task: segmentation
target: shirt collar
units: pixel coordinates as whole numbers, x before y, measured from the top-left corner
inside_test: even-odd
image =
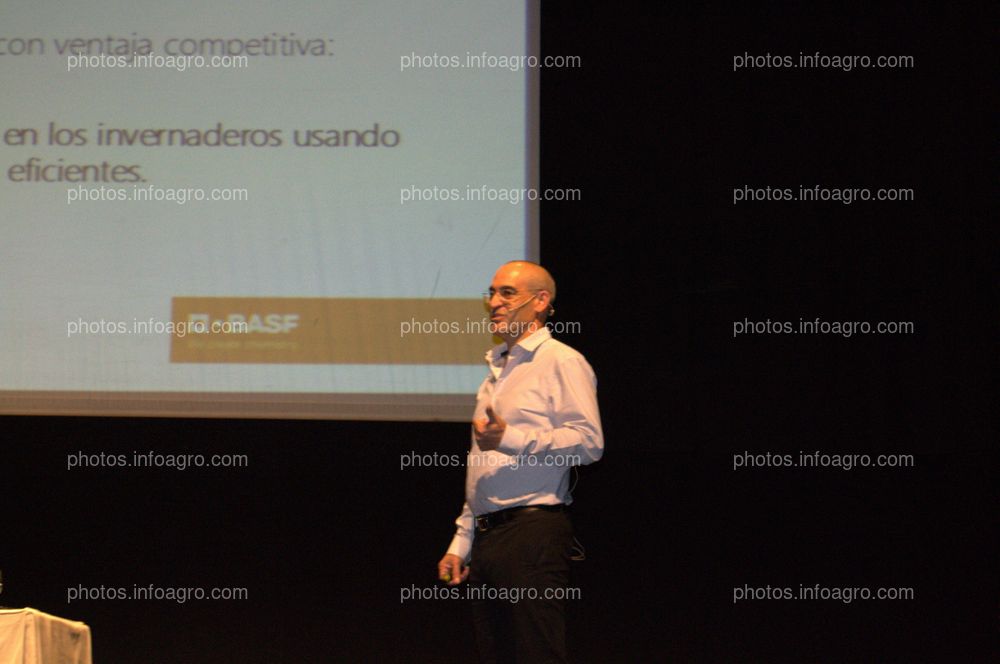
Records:
[[[533,352],[544,342],[552,338],[548,328],[544,324],[533,333],[516,344],[514,348],[510,351],[512,355],[516,356],[524,352]],[[507,344],[504,342],[490,349],[485,355],[485,360],[490,364],[496,364],[502,356],[508,352]]]

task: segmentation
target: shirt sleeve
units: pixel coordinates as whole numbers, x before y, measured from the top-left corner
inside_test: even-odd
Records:
[[[582,355],[558,360],[549,382],[552,427],[527,429],[508,426],[499,444],[498,451],[508,455],[567,455],[575,457],[573,465],[586,465],[602,458],[604,445],[596,391],[596,378],[592,369]]]
[[[473,519],[472,512],[467,501],[463,505],[462,512],[456,520],[456,533],[446,553],[454,554],[462,558],[465,563],[469,562],[471,555],[472,543],[474,538]]]

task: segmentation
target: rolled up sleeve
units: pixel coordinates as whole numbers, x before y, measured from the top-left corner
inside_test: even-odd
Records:
[[[455,521],[456,527],[456,533],[446,553],[457,555],[464,561],[468,563],[470,559],[473,540],[474,538],[473,515],[468,503],[469,502],[465,502],[461,513]]]

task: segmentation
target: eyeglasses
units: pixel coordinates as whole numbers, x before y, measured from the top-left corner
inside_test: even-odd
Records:
[[[511,287],[505,287],[498,289],[491,288],[482,294],[484,302],[488,304],[492,300],[494,296],[499,296],[501,301],[508,304],[512,302],[517,295],[521,292]],[[538,291],[529,291],[533,293]]]

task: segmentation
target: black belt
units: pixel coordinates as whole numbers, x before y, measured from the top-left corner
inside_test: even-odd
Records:
[[[566,505],[562,504],[549,505],[537,505],[519,506],[488,513],[483,515],[474,517],[476,533],[481,533],[512,520],[522,513],[534,511],[561,512],[566,511]]]

